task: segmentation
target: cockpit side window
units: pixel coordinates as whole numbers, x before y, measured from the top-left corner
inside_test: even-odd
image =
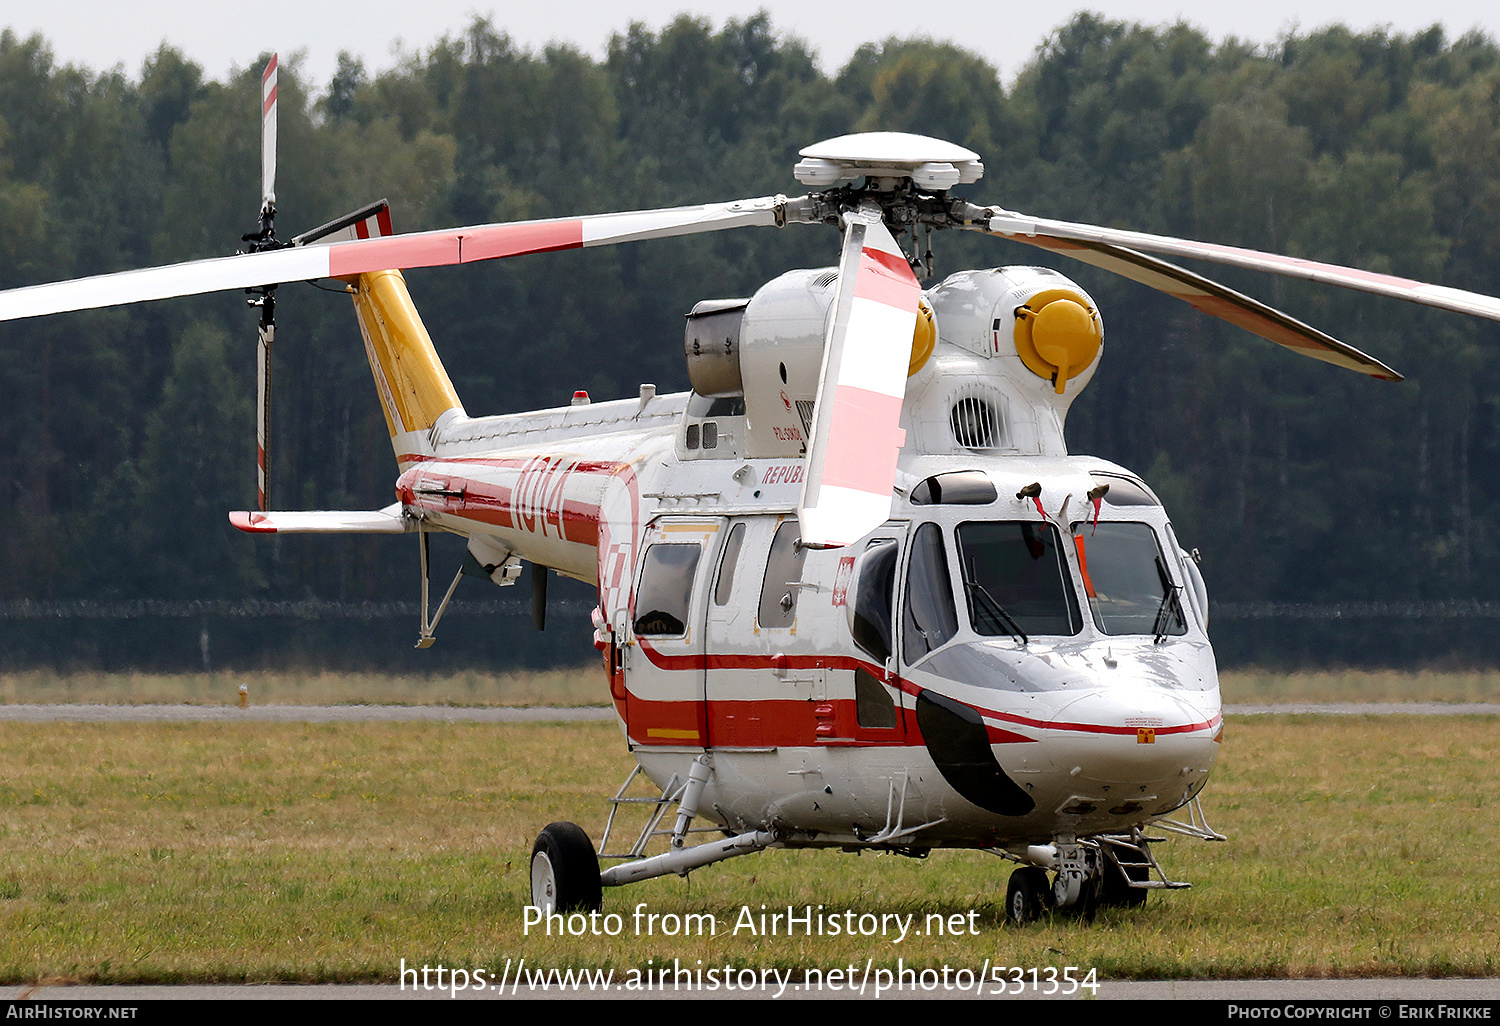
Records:
[[[1101,632],[1108,635],[1150,634],[1159,637],[1185,634],[1187,630],[1181,604],[1154,531],[1147,523],[1101,522],[1096,525],[1079,524],[1074,527],[1074,541],[1079,557],[1080,571],[1094,619]]]
[[[953,638],[958,629],[958,621],[942,534],[937,525],[929,523],[920,526],[913,539],[906,586],[903,620],[903,657],[907,664],[915,663]]]
[[[856,644],[883,666],[893,653],[893,614],[896,569],[899,547],[895,539],[873,539],[859,558],[855,599],[851,621],[851,633]]]
[[[994,636],[1075,635],[1082,629],[1082,618],[1058,532],[1053,524],[1038,521],[961,523],[956,533],[964,589],[970,622],[977,634]]]

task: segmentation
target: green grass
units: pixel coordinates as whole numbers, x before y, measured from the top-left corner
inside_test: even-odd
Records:
[[[174,704],[234,706],[239,703],[239,685],[245,684],[249,704],[306,705],[390,704],[395,705],[512,706],[546,705],[561,706],[606,705],[607,691],[603,670],[593,664],[579,668],[499,673],[476,671],[444,675],[410,676],[351,673],[272,671],[193,673],[176,674],[30,671],[0,674],[0,704]]]
[[[413,676],[295,671],[197,674],[101,673],[36,671],[0,674],[0,704],[63,703],[236,705],[239,684],[246,684],[250,704],[317,705],[360,704],[441,704],[461,706],[606,705],[608,696],[601,668],[593,664],[573,669],[503,673],[471,672],[447,675]],[[1403,701],[1500,702],[1500,671],[1326,671],[1283,673],[1250,669],[1222,673],[1222,692],[1226,703]]]
[[[4,724],[0,731],[0,982],[395,981],[398,963],[493,969],[525,956],[528,966],[638,968],[672,961],[798,970],[855,964],[979,967],[983,964],[1095,967],[1105,979],[1148,977],[1500,976],[1500,885],[1491,863],[1500,846],[1499,723],[1493,717],[1260,717],[1228,723],[1222,758],[1204,800],[1211,824],[1231,838],[1223,845],[1176,839],[1158,849],[1170,872],[1196,883],[1192,890],[1152,896],[1143,909],[1103,913],[1092,923],[1053,918],[1019,931],[1000,925],[1008,863],[982,853],[938,851],[925,861],[830,852],[769,852],[606,893],[606,910],[626,916],[621,937],[540,937],[523,933],[529,848],[539,827],[555,819],[577,820],[597,839],[605,803],[631,763],[612,724]],[[975,915],[979,936],[908,938],[758,937],[731,933],[742,907],[821,905],[831,912]],[[721,925],[716,937],[637,936],[628,924],[637,902],[660,914],[711,912]]]
[[[1283,672],[1251,669],[1238,669],[1221,674],[1221,690],[1225,703],[1316,702],[1500,702],[1500,670],[1445,671],[1341,670]]]

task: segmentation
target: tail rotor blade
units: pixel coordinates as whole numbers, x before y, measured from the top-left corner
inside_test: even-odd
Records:
[[[279,55],[273,53],[263,73],[261,94],[262,104],[262,118],[261,177],[262,187],[261,210],[263,216],[274,208],[275,194],[277,136],[277,86]]]
[[[878,209],[845,215],[845,235],[833,319],[825,346],[802,493],[798,509],[803,545],[815,548],[842,547],[876,528],[889,517],[898,452],[904,443],[904,432],[899,426],[921,289],[903,253],[881,221]]]
[[[275,330],[274,313],[274,294],[264,297],[258,334],[257,357],[257,400],[256,409],[258,502],[261,512],[270,510],[270,452],[269,435],[271,427],[271,395],[272,350]]]

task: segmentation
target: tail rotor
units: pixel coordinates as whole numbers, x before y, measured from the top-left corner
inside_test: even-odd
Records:
[[[275,284],[250,289],[250,305],[260,307],[257,355],[257,474],[258,508],[263,512],[270,509],[270,447],[272,350],[275,332]],[[242,236],[252,253],[279,248],[282,244],[275,239],[275,181],[276,167],[278,55],[273,53],[262,75],[261,200],[258,232]]]

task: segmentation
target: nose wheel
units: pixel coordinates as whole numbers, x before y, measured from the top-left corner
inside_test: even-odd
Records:
[[[1024,866],[1015,870],[1010,877],[1007,890],[1006,913],[1008,921],[1015,926],[1023,926],[1039,918],[1051,903],[1053,890],[1044,869],[1034,866]]]

